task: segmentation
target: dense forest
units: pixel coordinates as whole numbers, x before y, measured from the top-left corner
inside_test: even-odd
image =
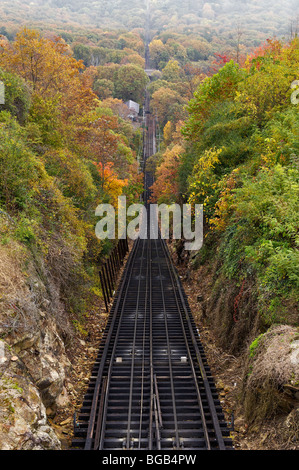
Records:
[[[176,100],[176,115],[169,106],[169,95],[167,99],[168,105],[163,107],[162,90],[166,95],[166,89],[161,88],[153,93],[153,103],[157,103],[158,120],[163,123],[163,143],[153,162],[156,167],[155,198],[161,202],[186,201],[204,204],[207,230],[205,246],[194,259],[194,263],[204,263],[206,259],[216,257],[220,263],[217,284],[221,287],[221,274],[226,280],[234,279],[240,287],[244,283],[253,283],[252,289],[259,312],[265,325],[287,319],[296,321],[298,274],[297,230],[298,226],[298,109],[291,99],[295,93],[291,87],[296,78],[298,61],[298,38],[287,44],[271,39],[247,59],[242,68],[233,61],[227,62],[218,72],[204,79],[187,106],[188,117],[184,118],[185,107],[180,108]],[[179,68],[173,68],[172,81],[173,93],[177,93],[181,83]],[[215,242],[219,249],[215,254]],[[235,341],[243,341],[240,336]],[[169,63],[164,70],[171,68]]]
[[[67,286],[67,280],[61,278],[63,272],[65,277],[83,274],[81,261],[94,263],[105,249],[96,239],[93,228],[95,219],[94,212],[99,202],[114,202],[118,194],[125,192],[132,201],[139,196],[142,186],[138,171],[137,156],[141,154],[142,138],[141,130],[134,128],[128,117],[129,110],[122,101],[109,94],[109,79],[101,76],[100,71],[83,71],[85,65],[73,57],[67,45],[59,37],[52,40],[43,38],[37,31],[25,29],[18,33],[12,44],[4,40],[1,45],[1,72],[0,77],[6,88],[6,99],[1,112],[1,208],[2,222],[0,231],[12,230],[16,237],[36,253],[44,254],[49,262],[48,266],[55,271],[55,256],[60,253],[60,268],[53,275],[61,285]],[[140,89],[134,91],[140,94],[146,83],[147,77],[140,67],[128,64],[121,67],[115,82],[116,96],[130,95],[130,83],[125,83],[121,78],[121,73],[136,72],[135,83],[140,79]],[[102,102],[92,87],[93,79],[95,90],[106,98]],[[78,300],[78,288],[73,277],[72,283]],[[69,291],[65,298],[71,303],[73,296]],[[11,225],[10,220],[14,220],[15,224]]]
[[[89,334],[86,323],[94,308],[98,311],[102,296],[99,274],[99,268],[115,244],[114,240],[99,240],[95,233],[96,218],[95,211],[99,203],[116,204],[118,195],[125,194],[131,203],[138,201],[143,187],[138,161],[142,152],[142,130],[129,117],[130,111],[123,101],[113,96],[131,96],[132,83],[121,78],[129,72],[137,84],[140,79],[138,94],[134,98],[139,99],[148,79],[141,66],[127,63],[112,71],[113,82],[109,80],[109,69],[105,79],[101,68],[86,68],[81,60],[76,59],[70,46],[54,34],[51,38],[42,36],[38,30],[22,28],[11,41],[2,36],[0,50],[0,76],[5,92],[0,114],[0,169],[1,173],[0,194],[0,318],[0,363],[1,371],[0,398],[7,405],[0,414],[1,426],[0,436],[1,448],[26,448],[28,438],[32,446],[42,443],[40,448],[57,448],[61,445],[49,427],[45,435],[46,414],[57,408],[56,402],[63,391],[70,371],[69,352],[75,343],[78,352],[78,338],[86,339]],[[18,362],[7,368],[13,344],[24,367],[18,369]],[[20,401],[13,398],[14,390],[25,399]],[[29,433],[22,433],[18,427],[22,422]],[[109,92],[110,82],[115,88],[115,95]],[[7,433],[7,419],[13,434]],[[27,420],[26,413],[33,416]]]
[[[277,35],[285,34],[287,30],[287,24],[296,17],[296,11],[298,7],[295,0],[285,0],[279,3],[279,9],[272,1],[244,0],[204,1],[184,0],[180,1],[164,0],[123,1],[119,0],[95,2],[91,0],[80,1],[72,0],[38,0],[32,1],[28,0],[22,1],[16,0],[12,2],[1,2],[0,9],[2,19],[6,21],[33,23],[35,22],[61,24],[85,25],[108,29],[124,29],[144,28],[147,15],[147,6],[150,6],[150,28],[154,31],[159,31],[176,28],[187,33],[195,27],[198,32],[206,31],[207,34],[220,33],[230,33],[230,29],[239,21],[251,32],[258,31],[264,34]]]
[[[62,36],[73,39],[83,27],[88,26],[88,31],[83,32],[89,39],[93,40],[93,30],[112,31],[122,30],[129,31],[138,30],[144,37],[146,25],[152,37],[156,34],[166,33],[170,31],[183,34],[186,39],[194,34],[201,37],[210,43],[215,43],[219,48],[223,42],[235,46],[236,38],[248,46],[258,46],[261,42],[269,37],[276,37],[289,36],[291,29],[298,27],[298,6],[296,0],[285,0],[279,3],[279,9],[272,1],[244,0],[240,2],[236,0],[204,1],[183,0],[179,2],[171,0],[145,0],[141,2],[120,0],[94,2],[89,0],[80,2],[63,0],[50,0],[20,1],[16,0],[12,2],[0,1],[0,16],[3,34],[14,35],[19,25],[24,25],[45,30],[50,26],[51,31],[59,31]]]
[[[299,52],[296,0],[282,1],[277,9],[271,1],[227,0],[222,1],[166,0],[148,2],[122,1],[15,0],[0,3],[0,81],[5,85],[5,103],[0,105],[0,336],[10,347],[30,342],[21,359],[29,369],[33,330],[40,329],[45,309],[55,321],[57,333],[67,349],[74,332],[84,338],[88,337],[87,319],[102,297],[98,271],[99,265],[111,252],[113,240],[97,240],[95,233],[95,209],[99,203],[112,203],[116,208],[118,195],[126,195],[129,202],[139,202],[143,189],[142,159],[144,127],[143,114],[145,87],[150,94],[151,112],[156,118],[157,153],[149,159],[146,169],[154,174],[153,202],[204,204],[204,245],[200,251],[179,259],[188,271],[199,272],[203,279],[209,279],[207,300],[204,307],[204,320],[217,334],[218,345],[234,355],[244,354],[246,365],[239,397],[248,424],[294,412],[299,380],[298,362],[289,360],[292,347],[283,348],[274,346],[298,341],[299,260],[298,253],[299,148],[298,137],[298,74]],[[285,447],[299,440],[296,415],[288,418],[288,434],[283,442]],[[141,109],[138,117],[133,120],[126,102],[136,101]],[[152,71],[150,79],[145,71],[145,48],[147,38]],[[58,395],[43,390],[45,405],[51,407]],[[262,358],[275,350],[274,361],[265,365]],[[37,384],[41,379],[33,367],[30,372]],[[173,253],[179,257],[179,243],[172,243]],[[3,430],[1,440],[9,439]],[[6,382],[0,393],[9,389]]]

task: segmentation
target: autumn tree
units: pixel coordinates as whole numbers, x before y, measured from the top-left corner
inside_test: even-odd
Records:
[[[162,41],[159,39],[153,39],[149,45],[149,48],[151,60],[153,64],[153,67],[158,69],[161,68],[166,65],[170,58],[170,54],[168,49],[166,45],[164,45]]]
[[[108,195],[111,203],[116,207],[118,202],[118,198],[122,193],[124,188],[128,183],[128,181],[124,179],[120,179],[115,171],[113,167],[113,162],[108,162],[104,165],[101,161],[99,162],[95,162],[95,165],[98,170],[100,177],[102,181],[102,188],[106,195]]]
[[[132,49],[128,48],[124,48],[123,50],[125,53],[126,54],[122,59],[120,63],[121,65],[130,64],[136,65],[144,69],[145,65],[145,60],[142,56]]]
[[[172,133],[172,128],[173,126],[171,122],[169,120],[164,127],[163,130],[163,141],[166,146],[167,146],[171,143]]]
[[[141,38],[139,34],[136,32],[130,31],[132,32],[127,32],[123,33],[118,37],[117,44],[119,48],[124,49],[129,48],[142,55],[144,52],[144,43]]]
[[[31,101],[31,96],[30,89],[24,80],[20,77],[14,73],[9,72],[5,71],[0,68],[0,78],[1,82],[5,85],[5,103],[0,104],[0,110],[6,110],[17,117],[18,121],[23,124],[27,118],[30,107]]]
[[[180,198],[178,175],[178,170],[180,162],[180,155],[184,150],[182,146],[176,143],[172,148],[167,148],[165,152],[162,157],[162,162],[157,168],[155,181],[152,187],[152,197],[155,202],[170,204],[174,202],[178,202]]]
[[[186,96],[189,100],[192,99],[195,92],[197,88],[200,84],[206,77],[206,76],[199,67],[196,67],[188,63],[183,68],[185,90]]]
[[[102,78],[104,79],[96,79],[93,84],[93,91],[96,93],[100,100],[105,99],[109,97],[112,97],[114,92],[114,83],[110,80],[106,79]]]
[[[169,121],[177,121],[184,118],[185,114],[185,106],[187,102],[179,93],[167,87],[162,87],[153,93],[152,97],[152,101],[151,105],[154,111],[157,115],[159,122],[162,127]]]
[[[182,80],[182,70],[177,60],[170,60],[167,64],[162,70],[162,79],[168,81],[173,82],[177,82]]]
[[[131,64],[121,66],[118,70],[116,78],[114,84],[115,90],[114,97],[117,98],[124,100],[122,101],[132,100],[140,103],[143,99],[145,86],[148,82],[148,78],[146,74],[142,68],[138,66]]]
[[[31,85],[34,96],[38,96],[45,100],[53,100],[57,102],[64,118],[67,119],[71,114],[82,113],[82,110],[92,107],[96,97],[91,90],[89,78],[79,73],[84,70],[84,64],[72,57],[70,49],[61,38],[56,37],[52,40],[43,38],[39,32],[25,28],[17,34],[14,42],[10,43],[1,41],[0,62],[3,68],[15,72]]]

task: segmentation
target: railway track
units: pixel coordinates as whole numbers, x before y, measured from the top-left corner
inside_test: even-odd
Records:
[[[88,450],[211,450],[223,450],[233,448],[216,389],[190,309],[178,275],[174,267],[165,240],[159,239],[136,239],[127,262],[113,303],[86,394],[74,431],[73,447]],[[149,112],[149,102],[147,102],[147,136],[144,149],[144,161],[154,152],[154,121]],[[153,182],[151,174],[145,173],[145,187],[144,204],[149,207],[150,186]],[[147,222],[149,234],[151,221],[148,216]]]

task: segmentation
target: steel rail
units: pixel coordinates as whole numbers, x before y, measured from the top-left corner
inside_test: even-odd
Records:
[[[178,303],[177,292],[180,296],[180,299],[188,326],[188,329],[191,335],[193,346],[196,352],[196,356],[206,393],[213,423],[214,429],[220,450],[224,450],[225,446],[218,418],[216,409],[209,382],[206,373],[193,329],[190,320],[189,314],[182,291],[182,287],[179,280],[173,264],[170,258],[169,250],[167,248],[165,240],[162,240],[162,244],[167,262],[172,284],[176,299],[178,310],[180,313],[180,318],[183,326],[183,320],[181,310]],[[196,373],[194,367],[190,349],[185,335],[186,345],[188,349],[188,354],[192,368],[192,372],[196,379]],[[201,395],[196,380],[196,386],[200,408],[203,415],[203,421],[205,421]],[[205,424],[205,433],[209,450],[211,447],[208,439],[208,431]],[[184,335],[185,333],[185,327],[184,329]]]
[[[108,353],[110,342],[116,321],[119,316],[119,308],[121,303],[123,291],[125,290],[125,288],[129,281],[129,276],[131,276],[132,269],[131,268],[137,252],[137,249],[139,238],[135,243],[126,265],[122,281],[116,302],[115,308],[112,319],[101,360],[97,375],[94,391],[87,432],[85,443],[85,450],[90,450],[92,446],[93,436],[95,430],[96,422],[96,415],[98,407],[100,395],[100,389],[102,384],[103,374],[105,364]],[[122,309],[123,311],[124,302],[122,305]]]
[[[112,353],[108,371],[107,382],[105,394],[104,409],[102,421],[103,422],[98,424],[101,425],[101,431],[100,436],[99,443],[95,442],[93,446],[99,450],[103,449],[104,438],[105,432],[105,427],[107,414],[108,404],[108,399],[111,377],[112,369],[114,364],[115,354],[117,346],[117,342],[120,330],[122,320],[125,307],[125,300],[128,293],[128,289],[132,275],[133,271],[132,267],[131,267],[128,278],[127,285],[125,292],[125,296],[122,302],[118,325],[115,338],[114,340]],[[135,254],[134,259],[135,259],[137,251],[138,246],[140,242],[140,238],[137,238],[134,244],[135,248]]]
[[[150,234],[151,230],[150,223],[150,214],[148,210],[147,214],[148,218],[148,235],[149,257],[149,282],[150,286],[149,290],[150,296],[150,374],[151,386],[150,409],[149,437],[149,448],[151,451],[154,447],[153,444],[154,424],[155,426],[156,449],[159,450],[161,449],[161,443],[160,428],[162,423],[161,414],[158,391],[157,388],[157,381],[155,371],[153,355],[153,305],[152,294],[153,290],[152,281],[152,244],[150,240]],[[148,209],[150,205],[146,203],[147,209]]]
[[[133,336],[132,359],[131,364],[130,387],[129,398],[128,421],[127,432],[126,445],[127,450],[130,448],[131,430],[131,423],[133,392],[134,379],[135,357],[136,339],[138,319],[139,308],[140,296],[141,274],[143,265],[143,258],[145,245],[145,241],[143,239],[142,248],[142,255],[141,253],[142,260],[140,264],[139,273],[137,296],[135,315],[134,330]],[[140,440],[139,443],[140,445]]]
[[[158,263],[159,274],[161,290],[162,297],[163,311],[165,328],[167,348],[167,352],[169,372],[170,377],[171,393],[173,412],[174,419],[175,425],[175,434],[176,448],[179,449],[180,445],[180,440],[178,432],[178,422],[175,397],[174,382],[172,366],[171,357],[171,352],[169,336],[167,320],[166,305],[165,298],[165,294],[163,286],[162,276],[160,263]],[[155,246],[157,257],[158,259],[159,255],[157,245],[157,241],[155,238]]]
[[[208,429],[205,417],[204,409],[201,395],[198,384],[196,373],[194,366],[192,357],[186,333],[186,329],[182,317],[181,309],[178,302],[177,293],[173,280],[172,273],[170,269],[169,263],[169,259],[166,252],[165,253],[165,249],[160,232],[159,234],[159,238],[161,241],[161,246],[162,246],[167,264],[168,271],[171,282],[177,309],[179,316],[183,335],[186,349],[192,373],[194,384],[196,391],[201,417],[207,449],[210,450],[211,448],[209,438]]]
[[[223,434],[220,423],[222,412],[219,405],[217,412],[215,400],[207,373],[208,369],[204,363],[205,359],[201,352],[199,339],[195,334],[195,329],[189,306],[165,241],[160,234],[157,240],[151,240],[151,225],[150,210],[147,210],[147,239],[137,239],[129,256],[115,300],[108,320],[107,331],[99,364],[92,380],[93,396],[90,392],[85,409],[90,410],[84,446],[85,450],[99,450],[122,446],[126,449],[136,448],[134,444],[137,437],[137,449],[162,450],[166,448],[181,449],[184,443],[185,448],[223,449],[231,447],[228,440],[224,441],[224,437],[228,432],[226,425],[222,420]],[[146,160],[154,149],[154,130],[151,116],[147,116],[148,129],[145,145]],[[154,177],[145,171],[145,184],[144,201],[146,209],[150,209],[150,188]],[[186,366],[177,361],[177,350],[188,358]],[[118,411],[123,416],[121,427],[117,429]],[[126,359],[120,364],[116,363],[117,352]]]
[[[149,243],[146,243],[147,248],[147,252],[146,283],[146,289],[144,303],[144,319],[143,328],[142,351],[142,372],[140,400],[140,410],[139,427],[138,448],[141,449],[141,441],[142,427],[143,417],[144,395],[144,391],[145,369],[145,363],[146,329],[146,325],[148,308],[147,307],[149,287],[149,254],[148,256],[149,248]]]
[[[154,378],[153,355],[153,317],[152,312],[153,308],[152,295],[152,264],[151,245],[148,241],[149,252],[148,250],[149,258],[149,303],[150,325],[150,382],[151,386],[150,391],[150,404],[149,427],[149,443],[148,447],[151,451],[153,448],[153,424],[154,402],[154,397],[153,382]],[[149,222],[148,224],[148,229],[150,229]],[[148,204],[145,205],[148,206]]]

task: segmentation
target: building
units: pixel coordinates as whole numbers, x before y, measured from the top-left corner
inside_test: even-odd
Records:
[[[130,100],[126,102],[125,103],[128,108],[129,108],[130,112],[129,116],[128,117],[133,120],[135,120],[138,118],[139,112],[139,108],[140,110],[139,104],[131,100]]]

